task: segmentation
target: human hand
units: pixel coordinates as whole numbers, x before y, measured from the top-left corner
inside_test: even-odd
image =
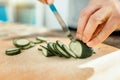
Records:
[[[115,30],[119,27],[120,27],[120,0],[90,0],[90,1],[87,7],[82,10],[84,11],[81,11],[79,22],[78,21],[78,26],[76,38],[83,41],[84,42],[90,47],[93,47],[102,42]]]
[[[51,4],[55,1],[53,0],[38,0],[41,2],[45,4]]]

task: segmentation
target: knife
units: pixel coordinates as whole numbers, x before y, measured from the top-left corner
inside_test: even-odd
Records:
[[[56,8],[54,4],[50,4],[49,6],[51,10],[55,16],[57,20],[61,26],[63,30],[66,34],[67,36],[70,40],[74,39],[74,38],[67,26],[59,13]]]

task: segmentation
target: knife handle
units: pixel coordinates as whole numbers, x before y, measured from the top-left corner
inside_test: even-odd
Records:
[[[50,4],[49,6],[52,11],[53,12],[57,12],[57,10],[55,6],[53,5],[55,4]]]

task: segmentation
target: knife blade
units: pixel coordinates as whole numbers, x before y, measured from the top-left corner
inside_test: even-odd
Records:
[[[57,20],[61,26],[63,30],[69,39],[72,39],[70,40],[74,39],[74,38],[67,26],[59,13],[56,8],[54,4],[50,4],[49,6],[51,10],[55,16]]]

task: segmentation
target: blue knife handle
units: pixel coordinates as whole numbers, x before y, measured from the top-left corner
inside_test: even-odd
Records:
[[[49,6],[52,11],[53,12],[57,12],[57,10],[54,4],[50,4]]]

